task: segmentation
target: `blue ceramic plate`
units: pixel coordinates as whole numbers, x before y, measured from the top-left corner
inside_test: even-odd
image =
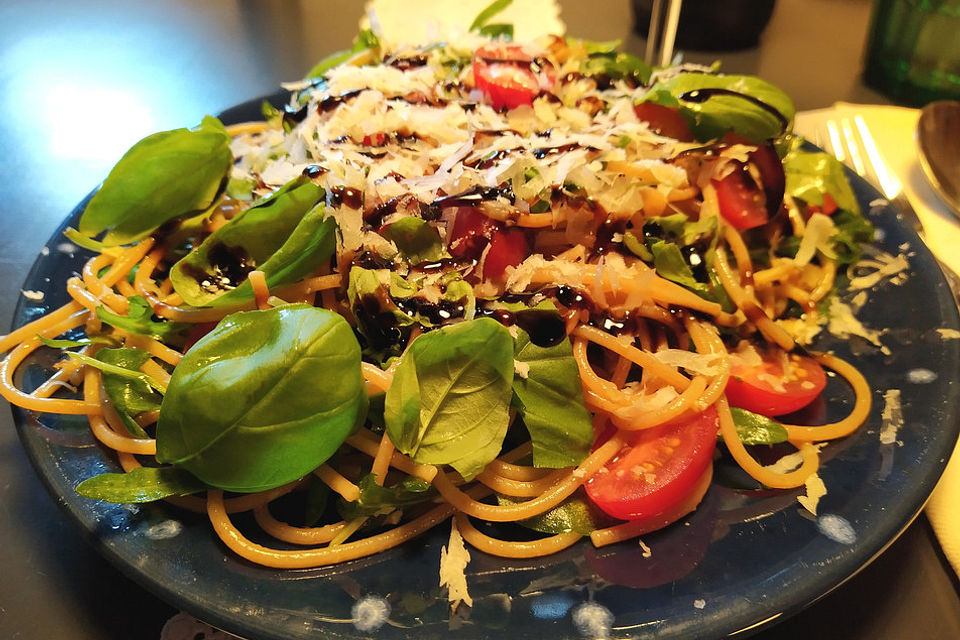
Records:
[[[466,573],[474,608],[452,621],[438,587],[438,558],[449,531],[445,525],[400,548],[369,558],[323,569],[279,571],[248,564],[220,545],[206,519],[164,505],[120,506],[79,498],[73,488],[82,480],[119,466],[90,436],[83,418],[32,415],[15,409],[20,436],[39,474],[73,520],[110,561],[164,600],[234,634],[251,638],[446,638],[454,631],[457,638],[717,638],[791,615],[839,585],[879,554],[916,516],[941,473],[960,426],[958,311],[934,260],[914,232],[899,223],[891,207],[869,205],[879,195],[860,179],[850,176],[862,206],[881,233],[880,247],[893,254],[908,249],[910,266],[905,284],[879,284],[857,316],[869,327],[882,330],[888,355],[856,339],[840,341],[827,336],[816,346],[853,360],[867,377],[874,392],[870,419],[855,435],[826,447],[820,474],[828,490],[815,517],[799,508],[796,491],[764,493],[733,489],[739,477],[720,468],[703,504],[690,518],[643,539],[652,551],[649,555],[635,541],[597,550],[587,540],[553,557],[524,561],[499,560],[474,550]],[[62,284],[87,258],[78,250],[72,253],[58,230],[28,275],[22,288],[47,292],[42,304],[22,299],[14,319],[17,327],[67,300]],[[904,421],[895,444],[882,444],[879,435],[885,391],[900,389]],[[834,379],[825,393],[827,419],[838,419],[850,409],[850,392]],[[56,355],[38,354],[20,373],[25,385],[35,384]],[[227,123],[258,118],[259,99],[225,112]],[[85,203],[81,203],[64,226],[74,224]]]

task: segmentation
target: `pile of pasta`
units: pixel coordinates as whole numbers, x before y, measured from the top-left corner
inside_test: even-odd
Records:
[[[784,425],[800,459],[794,470],[784,472],[760,464],[739,438],[725,393],[737,340],[749,339],[791,354],[801,348],[786,316],[800,306],[805,327],[823,325],[818,309],[834,290],[838,264],[823,253],[802,259],[770,254],[768,263],[758,269],[742,234],[721,217],[714,185],[668,163],[650,164],[655,154],[668,158],[695,147],[652,132],[629,108],[645,89],[622,83],[592,91],[599,104],[580,96],[576,110],[596,126],[565,147],[552,139],[565,124],[576,131],[580,117],[544,98],[520,109],[488,109],[463,70],[459,90],[416,96],[408,85],[396,90],[387,85],[396,76],[409,85],[419,61],[397,72],[396,55],[380,54],[385,63],[350,64],[328,73],[325,84],[301,84],[296,108],[307,105],[309,116],[291,129],[279,120],[229,126],[236,166],[255,186],[251,200],[222,196],[204,221],[204,234],[212,233],[310,164],[324,167],[314,178],[326,188],[328,208],[340,226],[337,253],[326,265],[294,283],[271,288],[263,271],[254,268],[244,275],[253,292],[252,300],[225,306],[198,307],[185,304],[168,275],[177,256],[162,233],[94,255],[66,286],[72,301],[0,339],[0,394],[27,411],[86,416],[95,439],[114,453],[125,472],[153,461],[157,441],[131,435],[103,390],[100,370],[75,357],[60,360],[48,380],[31,391],[16,386],[16,370],[49,340],[66,335],[110,335],[116,344],[150,353],[141,371],[164,384],[185,354],[153,337],[103,325],[96,309],[126,316],[132,297],[146,298],[157,318],[201,327],[239,311],[302,303],[338,312],[352,321],[347,291],[350,267],[363,251],[383,251],[384,242],[361,216],[397,196],[382,185],[404,189],[422,204],[487,186],[520,188],[537,178],[520,163],[510,170],[508,147],[521,157],[545,160],[539,175],[548,175],[572,152],[559,182],[541,186],[549,191],[590,172],[610,176],[598,189],[606,193],[606,207],[587,195],[589,215],[558,197],[547,212],[532,207],[542,196],[519,197],[510,203],[494,195],[476,208],[495,222],[533,237],[531,255],[493,279],[461,270],[478,300],[540,292],[560,284],[589,298],[591,308],[554,301],[570,341],[598,444],[576,468],[543,469],[530,464],[530,442],[503,452],[468,484],[447,466],[423,464],[398,451],[380,425],[364,425],[347,438],[339,454],[311,473],[347,502],[358,500],[360,477],[370,472],[380,485],[408,475],[432,485],[438,497],[387,516],[369,531],[363,519],[300,527],[279,520],[270,503],[308,486],[309,476],[266,491],[242,495],[211,488],[204,494],[166,498],[172,505],[207,514],[222,543],[244,558],[269,567],[302,568],[344,562],[395,547],[452,518],[466,542],[485,552],[514,559],[548,555],[577,543],[584,535],[570,531],[524,541],[497,540],[470,521],[519,522],[547,512],[564,502],[620,453],[632,434],[715,408],[719,417],[719,434],[731,457],[758,483],[777,490],[801,487],[819,468],[818,443],[847,436],[865,421],[871,407],[866,379],[852,365],[829,353],[804,352],[848,382],[856,396],[848,416],[836,422],[817,426]],[[648,262],[622,249],[595,252],[599,230],[609,220],[640,230],[645,219],[677,212],[718,220],[712,266],[730,306],[724,306],[660,275]],[[412,106],[418,114],[454,109],[441,124],[459,132],[460,138],[430,141],[431,132],[386,130],[384,140],[374,131],[356,134],[364,115],[384,108],[405,113]],[[361,370],[370,396],[389,390],[400,356],[391,363],[365,359]],[[599,547],[648,533],[650,523],[628,521],[594,530],[589,537]],[[577,57],[553,43],[549,52],[559,78],[578,91],[592,79],[570,77]],[[233,524],[231,515],[248,511],[279,544],[269,547],[253,541]],[[318,157],[307,150],[336,118],[344,121],[343,133]],[[793,236],[803,237],[806,221],[789,198],[784,207]],[[743,159],[753,146],[729,144],[704,157],[709,164],[720,156]],[[136,423],[149,432],[160,411],[137,414]],[[596,321],[597,316],[631,321],[614,331]],[[452,217],[446,214],[432,223],[449,239]],[[342,194],[356,188],[366,197],[359,207]],[[401,352],[429,327],[417,327],[405,337]],[[657,354],[685,350],[692,356],[680,362]],[[401,161],[409,164],[407,178],[388,176]],[[77,352],[94,358],[101,344],[83,345]],[[426,146],[413,150],[402,147],[413,134]],[[537,150],[547,143],[560,151],[545,159]],[[422,156],[431,169],[411,165],[410,155]],[[532,124],[536,117],[553,118],[553,128]],[[391,102],[402,89],[404,106]],[[514,128],[533,126],[532,135]],[[485,135],[493,146],[480,147]]]

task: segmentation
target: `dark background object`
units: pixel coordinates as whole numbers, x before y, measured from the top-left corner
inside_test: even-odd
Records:
[[[758,42],[760,36],[773,14],[775,0],[684,0],[682,5],[676,42],[676,49],[691,49],[703,51],[732,51],[754,47]],[[638,35],[645,38],[648,31],[654,0],[634,0],[635,26]]]

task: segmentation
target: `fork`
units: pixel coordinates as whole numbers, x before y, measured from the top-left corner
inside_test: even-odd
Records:
[[[851,118],[844,117],[837,120],[828,120],[816,130],[814,141],[819,147],[830,153],[881,191],[886,198],[896,209],[902,218],[917,234],[925,242],[925,230],[920,219],[904,193],[900,182],[884,161],[862,116],[856,115]],[[944,263],[937,258],[938,264],[946,279],[956,302],[960,305],[960,276]]]

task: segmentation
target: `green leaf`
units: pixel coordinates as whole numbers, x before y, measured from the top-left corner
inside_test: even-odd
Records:
[[[91,239],[106,230],[102,243],[107,248],[140,240],[168,221],[204,210],[216,199],[233,159],[229,146],[230,139],[223,125],[215,118],[207,115],[198,129],[180,129],[154,134],[138,142],[122,157],[85,208],[78,225],[79,233]]]
[[[504,10],[512,4],[512,0],[495,0],[482,10],[475,18],[467,31],[476,31],[487,25],[492,18]]]
[[[499,452],[508,427],[513,371],[513,340],[508,330],[490,317],[452,325],[421,335],[410,344],[397,367],[392,384],[386,395],[385,416],[387,433],[398,449],[420,463],[452,465],[466,480],[473,479]]]
[[[200,246],[174,265],[169,273],[175,290],[186,303],[195,306],[219,306],[239,303],[253,298],[252,285],[245,279],[248,272],[256,268],[264,272],[268,286],[272,288],[294,283],[311,273],[328,259],[335,248],[335,219],[325,219],[325,205],[318,205],[326,192],[305,176],[298,176],[269,196],[256,202],[206,238]]]
[[[687,119],[696,138],[701,141],[719,138],[731,130],[755,142],[778,137],[785,129],[779,118],[768,109],[753,101],[759,101],[778,112],[790,123],[793,119],[795,112],[794,104],[788,96],[772,84],[751,76],[735,75],[718,75],[703,73],[683,72],[657,83],[648,92],[646,99],[667,106],[669,101],[679,105],[681,115]],[[733,91],[740,95],[713,95],[701,103],[682,97],[690,92],[703,89],[716,89]]]
[[[837,261],[841,264],[850,264],[859,260],[861,252],[860,244],[870,242],[874,239],[875,230],[873,225],[860,214],[842,209],[834,213],[832,218],[836,228],[836,232],[832,238],[833,246]]]
[[[594,505],[586,495],[581,487],[572,495],[558,505],[536,516],[518,521],[518,524],[538,532],[555,535],[562,533],[577,533],[585,536],[591,534],[594,530],[611,526],[620,522],[607,515]],[[521,502],[510,497],[498,495],[497,500],[501,506],[518,504]]]
[[[114,407],[131,435],[142,438],[148,437],[145,431],[134,421],[134,416],[141,413],[160,409],[163,397],[141,379],[118,376],[109,372],[104,372],[103,377],[104,388]],[[101,349],[97,354],[97,358],[103,362],[139,373],[141,367],[150,359],[150,353],[141,349],[120,348],[116,349]]]
[[[77,340],[63,339],[53,339],[47,338],[39,334],[35,334],[42,344],[48,347],[60,349],[64,349],[88,345],[93,342],[88,338],[82,338]]]
[[[747,445],[775,444],[785,442],[788,438],[787,430],[783,425],[768,417],[753,413],[743,409],[731,407],[731,411],[738,435],[743,443]]]
[[[661,240],[653,243],[650,247],[654,260],[654,265],[658,275],[690,289],[705,299],[714,300],[709,284],[696,280],[690,267],[687,263],[678,245]]]
[[[326,484],[315,475],[311,475],[308,482],[305,511],[304,520],[304,525],[308,527],[316,526],[321,520],[327,507],[331,491],[328,485]]]
[[[786,193],[809,204],[822,206],[824,202],[824,194],[828,192],[839,208],[859,214],[860,212],[858,201],[846,177],[844,165],[831,155],[820,152],[808,152],[798,148],[790,151],[783,160],[784,169],[786,176]]]
[[[636,55],[625,52],[613,51],[598,51],[589,55],[587,59],[582,62],[580,72],[586,75],[604,75],[613,80],[633,80],[636,84],[644,85],[649,81],[653,68]]]
[[[157,431],[157,461],[177,464],[211,485],[228,490],[252,492],[279,486],[305,475],[328,459],[365,416],[367,398],[360,366],[360,349],[349,324],[335,312],[303,305],[287,305],[266,310],[233,313],[225,318],[187,352],[173,374],[162,405]]]
[[[584,404],[581,379],[569,339],[549,347],[542,347],[531,342],[528,332],[518,328],[513,359],[528,366],[527,376],[517,375],[513,379],[514,405],[523,419],[532,440],[534,466],[557,468],[576,466],[589,454],[594,435],[591,417]]]
[[[250,201],[253,197],[253,191],[257,184],[255,180],[251,178],[235,178],[231,177],[228,181],[226,188],[226,193],[231,199],[242,201]]]
[[[135,381],[140,381],[162,394],[166,392],[166,388],[161,382],[146,374],[140,371],[136,371],[120,366],[108,363],[93,357],[74,352],[66,352],[69,357],[80,361],[87,365],[98,369],[104,373],[113,375]]]
[[[396,244],[398,249],[411,265],[436,261],[449,256],[445,249],[438,231],[425,220],[411,216],[393,222],[381,230],[381,235]]]
[[[631,231],[624,232],[624,244],[632,253],[646,262],[651,263],[653,262],[653,255],[643,242]]]
[[[77,485],[76,492],[80,495],[88,498],[115,503],[146,503],[174,496],[186,495],[205,490],[209,487],[187,472],[173,467],[137,467],[126,473],[105,473],[86,480]]]
[[[323,77],[328,71],[347,62],[363,53],[379,48],[380,42],[378,37],[371,30],[367,29],[362,31],[356,36],[350,49],[336,52],[326,57],[319,62],[304,76],[308,79]]]
[[[164,320],[158,321],[153,320],[153,308],[146,299],[141,296],[134,296],[128,299],[130,303],[126,317],[114,313],[101,306],[96,307],[97,317],[103,322],[131,333],[150,336],[166,343],[181,342],[189,328],[189,323],[172,322]]]
[[[478,33],[492,39],[496,39],[501,38],[505,40],[513,40],[514,36],[514,25],[506,23],[493,23],[485,25],[478,30]]]
[[[437,493],[430,483],[414,477],[408,477],[395,485],[388,487],[377,485],[373,474],[366,474],[358,483],[361,493],[359,499],[353,502],[347,502],[341,499],[337,504],[338,511],[343,519],[349,521],[361,517],[366,517],[374,515],[384,515],[398,508],[421,503],[436,497]]]

